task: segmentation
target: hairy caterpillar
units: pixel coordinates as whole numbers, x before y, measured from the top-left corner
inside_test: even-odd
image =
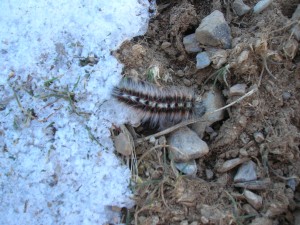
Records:
[[[159,126],[161,129],[188,119],[201,117],[205,113],[206,109],[204,105],[201,101],[197,101],[194,91],[188,88],[172,86],[166,87],[159,87],[151,83],[127,77],[122,79],[118,86],[113,88],[112,96],[129,107],[133,109],[142,116],[142,122],[149,122],[151,127]]]

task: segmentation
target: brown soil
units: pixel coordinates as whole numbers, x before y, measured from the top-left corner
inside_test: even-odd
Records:
[[[274,0],[273,4],[259,15],[249,13],[243,17],[238,17],[233,13],[228,1],[212,0],[157,1],[158,13],[150,22],[147,33],[123,44],[119,50],[114,53],[125,66],[124,75],[137,76],[145,81],[148,69],[157,65],[159,69],[158,82],[162,85],[178,85],[192,87],[200,94],[214,83],[216,78],[210,79],[205,85],[204,83],[216,70],[211,66],[201,70],[196,69],[195,54],[189,54],[185,51],[182,41],[183,37],[194,32],[203,18],[217,9],[223,12],[232,32],[233,42],[232,49],[226,50],[229,56],[226,64],[231,66],[226,78],[229,87],[243,82],[249,87],[256,85],[259,89],[255,94],[227,109],[225,120],[215,123],[212,127],[219,135],[211,140],[208,135],[204,137],[210,149],[209,154],[198,160],[198,175],[193,178],[177,174],[166,157],[167,150],[163,148],[150,149],[155,145],[146,142],[136,146],[137,160],[141,159],[138,169],[139,182],[135,188],[136,207],[128,211],[132,216],[128,223],[135,224],[191,224],[205,224],[205,210],[212,214],[209,224],[250,224],[255,217],[269,217],[273,224],[294,224],[293,212],[300,207],[300,187],[298,183],[300,175],[299,147],[300,143],[300,53],[291,59],[285,54],[284,45],[291,37],[289,23],[292,15],[299,1]],[[236,168],[226,173],[217,172],[216,167],[229,159],[240,157],[241,149],[245,150],[259,168],[258,180],[270,180],[270,185],[254,192],[263,198],[263,206],[253,214],[249,214],[244,206],[247,202],[243,196],[243,189],[232,186]],[[220,78],[217,82],[217,87],[223,92],[227,104],[236,99],[226,96],[227,86]],[[249,50],[249,58],[241,65],[236,63],[238,57],[243,50]],[[254,141],[253,134],[258,131],[264,133],[265,139],[261,144]],[[208,179],[205,173],[206,168],[213,171],[213,179]],[[253,7],[257,1],[246,0],[245,3]],[[170,47],[163,49],[161,45],[165,42],[171,43]],[[271,216],[267,216],[268,210],[279,210]],[[295,190],[288,182],[296,181]],[[147,156],[141,158],[142,154],[151,150]],[[136,129],[137,134],[141,136],[141,131]]]

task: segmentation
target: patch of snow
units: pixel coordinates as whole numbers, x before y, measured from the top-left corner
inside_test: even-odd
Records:
[[[121,0],[99,1],[83,0],[33,1],[2,0],[0,11],[0,152],[0,216],[2,224],[91,224],[118,223],[119,216],[110,211],[110,206],[129,207],[133,206],[132,194],[129,188],[130,170],[115,156],[109,129],[112,124],[122,124],[127,120],[128,114],[111,100],[110,94],[113,87],[121,78],[122,65],[111,55],[111,51],[119,47],[123,41],[144,33],[147,28],[149,17],[147,0]],[[99,60],[97,64],[79,65],[89,56],[94,56]]]

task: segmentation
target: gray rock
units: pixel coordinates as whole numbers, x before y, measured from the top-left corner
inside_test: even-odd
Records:
[[[248,203],[252,206],[257,210],[261,208],[262,206],[262,201],[263,201],[262,197],[248,190],[244,190],[244,195]]]
[[[239,168],[237,172],[237,173],[234,178],[234,182],[243,182],[252,181],[257,179],[256,168],[256,164],[252,161],[247,161],[249,162],[244,162]]]
[[[176,162],[187,162],[193,159],[199,158],[203,156],[209,152],[209,149],[206,143],[200,139],[198,135],[193,131],[187,127],[183,127],[171,133],[169,137],[167,139],[168,145],[170,145],[169,150],[170,148],[170,157]]]
[[[251,8],[242,1],[244,0],[235,0],[232,5],[232,8],[238,16],[241,16],[249,12]]]
[[[236,84],[231,87],[230,88],[229,92],[229,96],[240,96],[245,94],[246,93],[246,89],[247,85],[245,84]]]
[[[191,160],[191,161],[179,163],[174,163],[175,167],[181,172],[184,174],[192,176],[195,176],[197,172],[197,165],[195,160]]]
[[[256,14],[258,14],[268,7],[273,1],[274,0],[262,0],[258,2],[253,8],[253,12]]]
[[[221,173],[222,173],[226,172],[243,163],[244,163],[244,162],[249,160],[249,158],[236,158],[234,159],[233,159],[225,161],[221,167],[216,170]]]
[[[218,46],[222,47],[226,49],[231,48],[231,38],[232,40],[230,28],[225,20],[223,13],[217,10],[216,10],[203,19],[200,25],[196,30],[195,35],[196,33],[196,38],[199,42],[199,43],[204,45],[216,47]]]
[[[195,53],[203,51],[201,50],[203,49],[199,46],[199,42],[196,39],[195,33],[193,34],[188,35],[183,38],[183,43],[185,47],[185,50],[189,53]]]
[[[210,65],[211,61],[209,55],[205,52],[200,52],[202,53],[198,53],[196,57],[196,68],[198,69],[202,69]]]
[[[209,126],[215,122],[218,121],[222,120],[224,117],[224,110],[223,110],[210,114],[211,112],[224,106],[225,104],[223,97],[220,91],[216,88],[212,88],[212,89],[204,94],[202,100],[203,98],[203,104],[204,104],[206,108],[206,112],[202,117],[205,122],[198,122],[191,125],[191,128],[202,138],[206,127]]]

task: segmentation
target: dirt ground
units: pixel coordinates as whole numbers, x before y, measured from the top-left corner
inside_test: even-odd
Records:
[[[169,1],[157,1],[157,14],[151,19],[147,33],[123,44],[119,50],[114,53],[125,66],[124,76],[136,76],[146,81],[148,68],[159,68],[159,85],[177,85],[191,87],[200,95],[214,83],[223,94],[227,104],[235,100],[226,94],[232,85],[242,83],[250,87],[255,85],[259,88],[256,93],[227,109],[223,120],[215,123],[210,127],[218,134],[213,139],[206,133],[203,139],[209,146],[209,153],[197,161],[198,171],[196,177],[184,176],[175,172],[166,156],[167,148],[157,146],[146,141],[135,146],[138,165],[136,184],[134,188],[136,204],[135,208],[124,213],[124,222],[131,224],[249,224],[294,224],[296,212],[300,209],[300,188],[299,184],[300,170],[299,150],[300,144],[300,59],[299,48],[295,57],[289,56],[284,46],[291,38],[291,18],[300,0],[276,0],[265,10],[259,14],[248,13],[241,17],[236,16],[231,7],[231,1],[211,0],[179,0]],[[215,10],[220,10],[224,15],[230,27],[233,40],[232,48],[226,50],[228,54],[226,65],[231,65],[225,78],[211,77],[217,70],[211,66],[200,70],[196,69],[196,54],[186,53],[182,40],[184,36],[195,32],[202,19]],[[237,168],[221,173],[216,170],[217,166],[230,159],[241,157],[242,150],[256,163],[258,170],[258,188],[252,192],[262,197],[263,203],[260,208],[252,211],[246,207],[247,203],[243,194],[244,188],[234,187],[233,178]],[[243,50],[249,50],[249,56],[243,64],[235,63]],[[259,130],[266,138],[260,143],[255,142],[253,134]],[[135,132],[138,137],[145,135],[145,130],[136,127]],[[258,2],[255,0],[244,0],[248,6],[252,7]],[[207,178],[206,169],[214,173],[211,178]],[[168,48],[162,47],[164,42],[172,43]],[[256,218],[263,218],[257,223]]]

